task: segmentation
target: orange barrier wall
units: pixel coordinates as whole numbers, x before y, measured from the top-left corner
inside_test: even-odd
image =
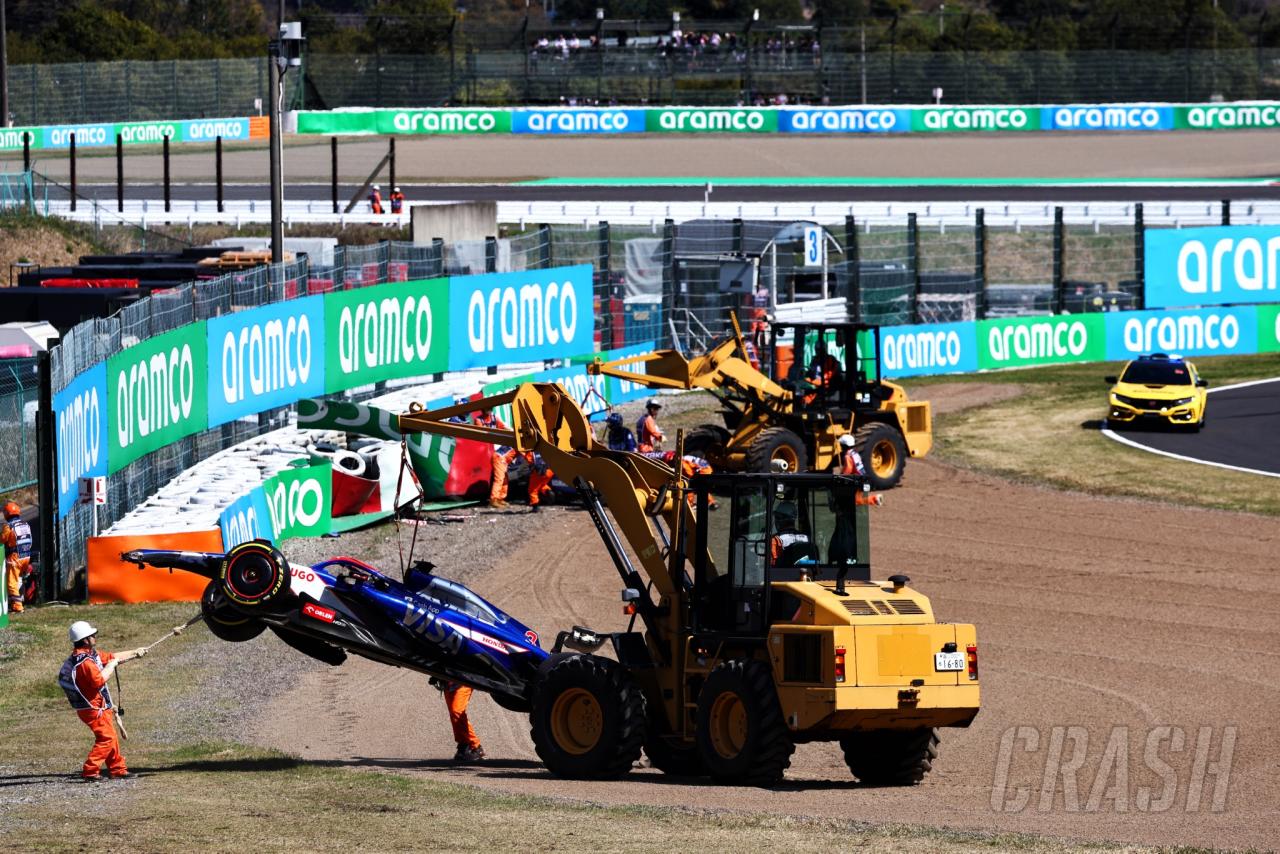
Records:
[[[208,581],[192,573],[149,568],[140,570],[137,566],[120,560],[121,553],[140,548],[223,552],[221,529],[215,528],[204,531],[158,534],[91,537],[87,545],[89,602],[96,604],[118,602],[175,601],[198,601]]]

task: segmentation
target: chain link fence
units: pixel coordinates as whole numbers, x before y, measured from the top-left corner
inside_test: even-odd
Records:
[[[673,49],[668,45],[585,48],[573,52],[479,49],[458,42],[451,50],[419,55],[308,55],[301,74],[286,75],[286,105],[292,108],[392,107],[622,104],[721,105],[767,103],[784,94],[791,104],[932,104],[934,88],[941,88],[947,104],[1162,102],[1280,98],[1280,49],[1183,50],[1170,52],[1105,50],[1067,52],[954,50],[922,53],[905,51],[884,36],[862,43],[856,30],[825,29],[798,45],[770,47],[768,33],[757,34],[732,49]],[[92,62],[13,66],[9,69],[10,106],[16,126],[263,115],[267,75],[266,57],[199,60]]]
[[[123,348],[188,323],[298,296],[455,274],[528,270],[574,264],[593,265],[595,343],[602,350],[651,342],[698,354],[728,332],[731,310],[743,320],[744,331],[774,303],[842,298],[848,318],[879,325],[944,322],[1059,312],[1111,311],[1141,308],[1142,275],[1135,244],[1141,228],[1141,206],[1135,206],[1135,222],[1126,225],[1048,226],[987,225],[981,210],[966,227],[910,218],[900,224],[872,225],[850,220],[826,226],[828,253],[824,268],[803,266],[803,223],[698,220],[651,227],[598,224],[509,227],[487,240],[419,245],[397,242],[336,248],[331,266],[312,265],[307,261],[257,268],[183,286],[133,303],[112,317],[88,320],[69,330],[50,354],[51,392],[56,395],[80,374]],[[287,424],[288,409],[277,409],[204,431],[138,459],[110,478],[106,506],[78,506],[57,525],[61,589],[68,589],[85,560],[85,539],[123,516],[178,473],[221,450]],[[0,361],[0,458],[0,482],[21,486],[36,480],[32,402],[36,400],[32,360]],[[355,399],[373,394],[373,386],[347,393]]]
[[[35,484],[37,479],[36,411],[39,394],[39,380],[36,361],[33,357],[0,360],[0,494]]]

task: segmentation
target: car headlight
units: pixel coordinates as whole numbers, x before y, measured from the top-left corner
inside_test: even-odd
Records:
[[[1190,404],[1194,399],[1192,396],[1171,401],[1168,404],[1169,407],[1176,407]]]

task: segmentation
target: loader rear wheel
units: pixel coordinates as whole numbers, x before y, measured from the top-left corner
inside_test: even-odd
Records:
[[[763,472],[770,472],[775,461],[786,465],[785,472],[793,473],[806,471],[808,467],[807,453],[803,440],[788,428],[776,427],[762,430],[746,453],[748,471]]]
[[[684,453],[706,458],[713,447],[723,448],[729,441],[729,433],[725,428],[710,424],[699,425],[685,436]]]
[[[719,783],[767,786],[777,783],[789,766],[794,744],[787,729],[769,666],[756,660],[734,660],[721,663],[712,670],[699,694],[697,716],[697,742],[700,755],[711,777]]]
[[[934,727],[911,730],[887,730],[851,733],[840,740],[846,762],[852,773],[864,784],[879,786],[911,786],[919,784],[930,770],[938,755],[939,738]]]
[[[873,490],[885,490],[895,487],[901,480],[906,460],[907,452],[902,435],[891,426],[878,422],[859,426],[855,433],[855,442],[866,468],[868,479]]]
[[[261,620],[243,615],[234,609],[224,595],[218,582],[212,580],[206,587],[201,599],[201,615],[210,632],[220,640],[231,642],[241,642],[250,640],[260,635],[267,627]]]
[[[627,773],[640,754],[645,734],[645,704],[643,694],[616,662],[592,655],[570,654],[555,662],[537,682],[532,696],[531,734],[537,754],[551,771],[559,776],[575,779],[614,779]]]

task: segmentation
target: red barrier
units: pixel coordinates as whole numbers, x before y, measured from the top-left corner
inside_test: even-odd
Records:
[[[57,277],[41,280],[41,287],[66,288],[134,288],[138,287],[139,280],[135,278],[131,279],[123,278],[90,278]]]
[[[408,262],[388,262],[387,269],[388,270],[387,277],[389,282],[405,282],[409,280],[409,266]]]

